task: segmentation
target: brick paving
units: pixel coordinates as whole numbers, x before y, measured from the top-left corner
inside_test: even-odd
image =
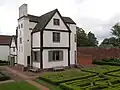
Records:
[[[9,67],[5,67],[6,69],[7,70],[15,74],[24,79],[24,81],[28,82],[28,83],[33,85],[40,89],[41,90],[50,90],[48,88],[35,82],[36,81],[31,80],[32,78],[24,74],[20,73],[20,72]]]

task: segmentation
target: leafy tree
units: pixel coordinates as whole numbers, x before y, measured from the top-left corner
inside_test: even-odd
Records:
[[[88,46],[97,46],[98,44],[98,43],[97,39],[93,33],[89,32],[88,35]]]
[[[117,41],[119,45],[118,45],[120,48],[120,23],[116,23],[112,28],[111,31],[112,29],[112,35],[114,35],[118,40]]]
[[[83,29],[78,27],[76,28],[77,30],[77,46],[80,47],[88,46],[88,42],[87,35]]]
[[[90,32],[89,31],[88,36],[83,29],[78,27],[76,28],[77,30],[77,46],[80,47],[86,47],[93,46],[97,46],[98,42],[94,34]]]
[[[119,45],[118,39],[114,37],[110,37],[112,38],[107,38],[103,40],[103,42],[99,45],[102,47],[118,47]]]

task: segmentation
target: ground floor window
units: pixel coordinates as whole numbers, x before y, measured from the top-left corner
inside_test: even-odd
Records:
[[[59,50],[55,50],[57,51],[48,51],[48,60],[51,61],[62,61],[63,59],[63,51]]]
[[[34,51],[33,54],[33,61],[35,62],[39,62],[40,60],[40,51]]]

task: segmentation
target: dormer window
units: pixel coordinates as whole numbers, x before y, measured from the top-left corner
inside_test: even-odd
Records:
[[[58,19],[53,19],[53,24],[56,25],[60,25],[60,20]]]

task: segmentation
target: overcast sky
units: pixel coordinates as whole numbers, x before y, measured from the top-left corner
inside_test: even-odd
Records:
[[[58,8],[58,9],[63,16],[69,16],[78,24],[76,25],[82,28],[87,32],[90,31],[94,33],[100,42],[103,39],[111,36],[111,30],[110,30],[113,25],[120,20],[120,0],[0,0],[0,34],[15,34],[16,26],[17,26],[18,12],[18,7],[24,3],[28,4],[28,13],[31,14],[39,16],[51,10]]]

